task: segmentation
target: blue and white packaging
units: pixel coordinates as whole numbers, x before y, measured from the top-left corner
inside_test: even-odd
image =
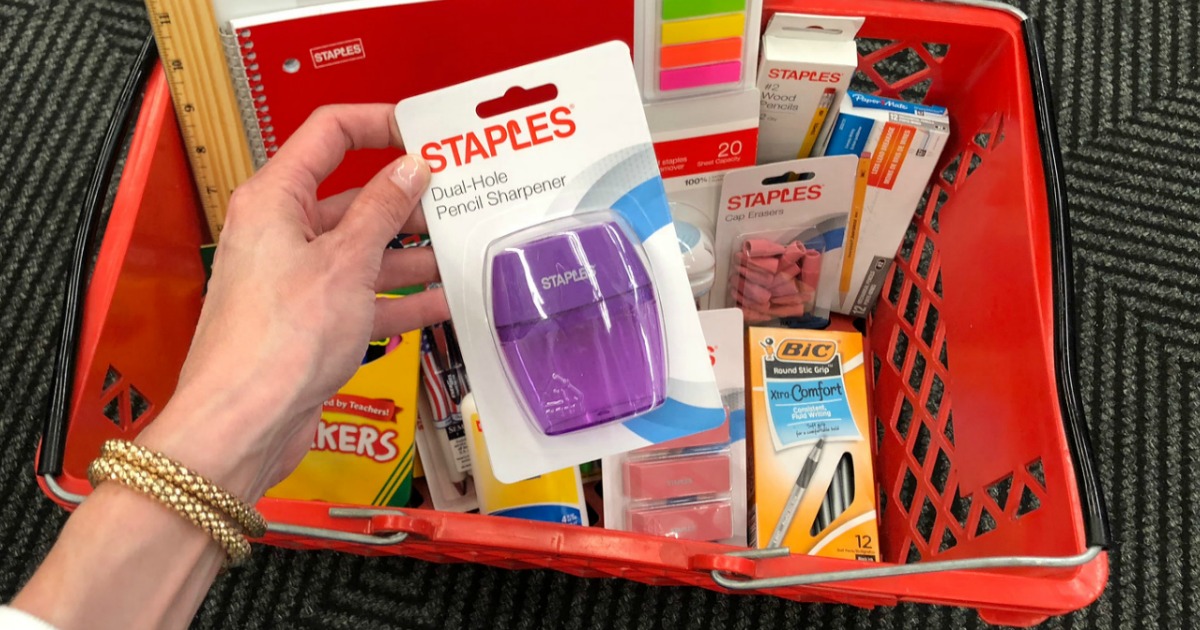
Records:
[[[706,360],[702,332],[626,44],[611,42],[412,98],[398,104],[395,115],[406,146],[429,162],[433,177],[422,202],[442,281],[463,352],[496,478],[508,483],[716,428],[725,416],[711,366]],[[605,353],[603,339],[575,339],[557,329],[535,348],[547,361],[527,361],[533,345],[513,351],[533,333],[551,327],[565,301],[576,318],[588,286],[594,287],[592,332],[604,337],[595,320],[652,319],[642,307],[658,308],[663,362],[661,399],[637,414],[570,425],[566,431],[553,424],[563,414],[584,406],[595,384],[544,366],[559,361],[581,365],[592,359],[578,348],[587,343]],[[587,257],[597,216],[606,217],[614,235],[605,252],[621,250],[634,267],[610,265],[606,268],[629,269],[625,292],[616,296],[614,276],[603,277],[601,261]],[[554,250],[571,254],[555,272],[555,258],[535,260],[530,252],[550,240],[579,244]],[[646,369],[639,358],[616,358],[612,364],[613,382]],[[627,309],[630,294],[645,295]],[[503,291],[493,280],[502,277],[508,280]],[[565,321],[565,306],[559,327],[574,330]],[[540,370],[547,378],[528,376]]]
[[[832,307],[832,311],[863,318],[874,308],[900,245],[951,134],[947,108],[912,103],[850,91],[844,98],[841,110],[822,153],[828,156],[852,156],[864,163],[866,176],[856,242],[847,245],[841,273],[845,278]]]

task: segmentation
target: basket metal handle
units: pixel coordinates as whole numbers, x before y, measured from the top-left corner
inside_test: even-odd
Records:
[[[276,534],[306,537],[325,541],[381,547],[399,545],[413,535],[431,539],[435,533],[435,527],[432,523],[407,515],[404,511],[394,509],[330,507],[328,514],[333,519],[361,519],[367,521],[361,533],[327,528],[311,527],[268,521],[267,532]],[[46,486],[54,496],[66,503],[77,506],[85,500],[86,496],[71,492],[63,488],[53,475],[43,475]]]
[[[1053,568],[1064,569],[1082,566],[1097,558],[1104,548],[1094,545],[1081,554],[1061,557],[1049,556],[1008,556],[924,562],[902,565],[780,576],[768,578],[747,578],[730,574],[720,568],[711,568],[710,573],[714,582],[725,589],[737,591],[753,591],[840,582],[905,576],[950,571],[1020,568]],[[740,551],[701,559],[697,564],[729,564],[728,559],[753,560],[787,557],[791,555],[790,549],[782,548]]]

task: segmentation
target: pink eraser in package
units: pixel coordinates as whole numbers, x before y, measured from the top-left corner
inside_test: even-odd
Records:
[[[660,500],[673,498],[683,495],[703,495],[729,492],[731,485],[730,461],[727,452],[713,455],[687,458],[672,458],[627,462],[625,474],[625,493],[631,500]]]
[[[638,533],[682,539],[706,541],[723,539],[732,535],[732,521],[731,506],[728,500],[699,503],[689,503],[658,508],[640,509],[629,513],[629,529]]]

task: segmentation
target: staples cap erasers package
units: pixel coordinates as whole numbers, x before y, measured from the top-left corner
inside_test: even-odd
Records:
[[[855,159],[847,156],[798,160],[737,170],[728,173],[723,181],[721,210],[716,233],[717,272],[713,291],[715,299],[724,299],[723,307],[741,307],[746,324],[760,326],[770,323],[792,328],[826,328],[836,291],[836,274],[839,269],[854,188]]]
[[[433,177],[422,201],[443,284],[483,422],[496,478],[506,483],[708,430],[723,423],[724,414],[666,199],[627,46],[611,42],[405,100],[396,107],[396,117],[407,147],[429,162]]]

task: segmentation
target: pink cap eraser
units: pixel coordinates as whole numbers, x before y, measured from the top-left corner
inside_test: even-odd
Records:
[[[771,305],[775,306],[796,305],[803,305],[807,302],[798,290],[794,295],[786,295],[776,296],[771,299]]]
[[[743,317],[746,323],[753,324],[759,324],[768,322],[775,318],[764,312],[749,308],[742,307]]]
[[[741,292],[735,289],[732,294],[735,304],[740,307],[753,309],[761,311],[765,311],[771,307],[769,296],[767,301],[751,300]]]
[[[769,290],[769,292],[773,298],[789,296],[795,295],[799,295],[800,291],[795,281],[789,281],[774,285]]]
[[[744,278],[746,283],[758,285],[764,287],[770,287],[775,281],[777,274],[770,274],[757,269],[744,266],[740,266],[735,271]]]
[[[659,500],[727,492],[731,489],[730,474],[730,459],[726,453],[696,457],[681,457],[630,462],[626,463],[625,488],[626,495],[632,500]]]
[[[801,281],[806,285],[814,288],[818,286],[820,277],[822,256],[820,252],[813,250],[809,250],[804,258],[803,267],[801,275]]]
[[[651,535],[662,536],[686,540],[707,541],[721,540],[732,536],[732,514],[731,505],[727,502],[710,502],[697,504],[687,504],[658,509],[640,510],[628,513],[630,531]]]
[[[760,285],[747,282],[743,280],[734,284],[735,289],[740,291],[744,296],[747,302],[754,303],[766,303],[771,300],[772,294],[770,290]],[[741,277],[735,274],[736,279]]]
[[[780,256],[786,251],[785,247],[772,241],[765,239],[749,239],[743,243],[742,251],[752,257],[773,256]]]
[[[741,80],[742,65],[740,61],[731,61],[723,63],[669,70],[665,70],[660,73],[660,89],[664,91],[678,90],[737,82]]]
[[[781,258],[781,264],[791,265],[797,263],[806,253],[804,246],[797,242],[793,241],[787,247]]]
[[[760,269],[765,272],[773,274],[777,272],[780,265],[780,258],[773,256],[762,256],[754,257],[747,254],[744,252],[738,252],[737,256],[741,265]]]
[[[774,306],[766,312],[768,315],[779,318],[794,317],[802,317],[805,313],[805,309],[803,304],[797,304],[795,305],[782,305]]]
[[[797,263],[784,264],[782,261],[778,269],[777,277],[784,277],[790,279],[794,279],[802,273],[802,267]]]

